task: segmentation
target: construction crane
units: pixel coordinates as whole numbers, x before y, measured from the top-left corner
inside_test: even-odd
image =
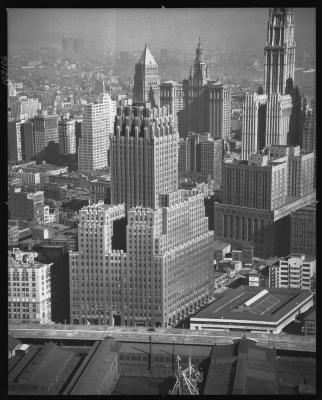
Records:
[[[202,382],[203,378],[203,374],[201,370],[196,366],[192,365],[191,361],[191,357],[189,357],[189,366],[183,370],[180,363],[181,359],[177,354],[177,362],[176,381],[173,387],[169,392],[170,395],[199,395],[198,385]]]

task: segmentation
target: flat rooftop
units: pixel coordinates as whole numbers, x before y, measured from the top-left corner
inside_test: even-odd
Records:
[[[279,321],[283,316],[289,312],[300,303],[313,295],[306,291],[300,291],[296,289],[266,289],[259,287],[241,286],[235,289],[227,289],[222,296],[194,315],[190,320],[207,319],[222,319],[245,320],[253,320],[273,322]]]

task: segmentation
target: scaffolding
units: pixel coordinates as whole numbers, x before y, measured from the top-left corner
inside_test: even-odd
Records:
[[[189,357],[189,364],[187,368],[183,369],[180,363],[181,359],[178,355],[177,357],[177,362],[176,381],[173,387],[169,392],[170,395],[199,395],[199,386],[203,379],[203,374],[201,369],[191,363],[191,357]]]

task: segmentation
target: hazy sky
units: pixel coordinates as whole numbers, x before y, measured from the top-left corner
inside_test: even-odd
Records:
[[[146,42],[151,49],[170,48],[168,49],[180,48],[194,52],[199,36],[202,37],[203,46],[206,50],[215,51],[221,44],[229,42],[233,45],[256,45],[263,47],[265,42],[268,13],[268,8],[218,8],[190,9],[186,8],[176,9],[20,9],[8,9],[8,45],[18,46],[43,45],[61,42],[61,38],[65,36],[73,36],[85,38],[86,43],[96,43],[112,50],[118,49],[122,50],[141,49]],[[295,8],[295,39],[299,48],[305,48],[309,51],[315,52],[315,8]]]

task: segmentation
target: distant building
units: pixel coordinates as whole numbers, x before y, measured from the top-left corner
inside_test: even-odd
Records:
[[[8,253],[8,317],[9,323],[16,322],[40,324],[50,323],[51,319],[51,293],[50,264],[44,264],[34,260],[38,253],[22,252],[15,248]]]
[[[8,246],[16,246],[18,245],[19,235],[19,226],[18,221],[12,220],[10,221],[9,219],[8,224]]]
[[[247,286],[241,286],[236,289],[227,289],[222,296],[217,299],[197,313],[190,317],[190,329],[215,330],[234,330],[245,331],[270,332],[274,334],[280,333],[289,323],[295,320],[297,315],[304,312],[313,306],[313,295],[306,291],[301,291],[297,289],[274,288],[268,290],[259,287]]]
[[[8,121],[8,161],[12,161],[16,162],[22,160],[22,154],[21,133],[21,124],[20,120],[16,120],[12,119]]]
[[[35,140],[33,126],[33,120],[27,120],[23,123],[22,123],[20,127],[21,131],[21,139],[22,155],[22,159],[26,161],[28,161],[34,158],[36,154],[35,144]]]
[[[83,119],[81,127],[82,131],[78,149],[78,170],[88,174],[93,173],[93,171],[102,169],[108,166],[109,134],[109,126],[111,117],[111,99],[108,93],[101,94],[97,103],[94,103],[85,105]]]
[[[98,177],[98,178],[89,182],[89,188],[90,200],[91,204],[95,204],[99,202],[100,201],[102,201],[107,204],[111,204],[111,181],[102,177]]]
[[[135,66],[134,84],[133,93],[133,102],[137,104],[142,104],[147,102],[151,103],[152,107],[159,106],[160,104],[160,80],[158,68],[158,64],[156,62],[147,45],[146,44],[139,61]]]
[[[35,220],[42,224],[43,219],[44,205],[44,195],[43,191],[38,191],[34,193],[20,191],[16,190],[15,192],[9,195],[8,208],[9,206],[10,219],[25,220]]]
[[[75,124],[75,120],[69,119],[63,117],[58,121],[59,143],[59,148],[60,154],[65,155],[77,154],[76,153],[76,145]]]
[[[62,51],[65,53],[73,53],[74,47],[74,39],[70,37],[68,38],[62,38]]]
[[[290,214],[291,222],[291,254],[303,254],[314,257],[316,256],[316,240],[317,242],[316,233],[316,204],[314,203],[309,205]]]
[[[74,54],[78,55],[82,55],[82,54],[84,50],[84,40],[80,38],[75,38],[73,41],[73,48]]]
[[[182,84],[171,80],[160,84],[160,106],[166,106],[169,108],[169,112],[173,117],[173,125],[174,129],[178,131],[180,135],[184,135],[184,119],[183,115],[184,111],[183,112],[184,106],[184,96]]]
[[[200,142],[200,173],[204,176],[210,176],[213,181],[216,188],[220,188],[222,185],[222,171],[224,148],[224,139],[219,139],[215,140],[212,138]]]
[[[308,258],[304,255],[294,254],[287,257],[281,259],[269,268],[269,287],[282,288],[295,288],[303,290],[311,291],[311,279],[316,272],[316,260]]]
[[[304,121],[302,140],[302,148],[310,152],[316,152],[316,105],[315,101],[312,101],[311,106],[306,112],[306,115]]]
[[[40,112],[41,108],[41,103],[38,98],[29,98],[26,96],[22,96],[18,95],[18,96],[9,97],[8,106],[11,110],[11,114],[14,119],[18,119],[23,121],[32,118]]]
[[[40,114],[34,116],[33,124],[35,143],[35,151],[36,155],[43,151],[47,146],[49,142],[59,143],[58,124],[58,115],[49,115],[44,113]]]

